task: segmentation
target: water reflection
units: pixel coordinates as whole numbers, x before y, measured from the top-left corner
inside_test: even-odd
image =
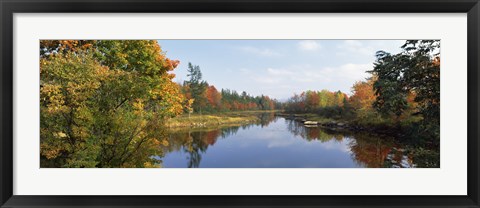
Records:
[[[231,168],[264,168],[268,167],[279,168],[309,167],[332,168],[345,168],[360,167],[377,168],[392,167],[396,168],[419,167],[429,167],[426,162],[415,163],[415,156],[409,148],[396,142],[392,137],[362,133],[356,133],[343,130],[331,130],[318,127],[305,127],[302,123],[274,116],[274,114],[260,114],[258,123],[210,129],[206,128],[198,129],[180,129],[172,130],[169,134],[169,146],[165,147],[165,157],[159,157],[163,167],[187,167],[191,168],[206,167]],[[438,167],[438,162],[427,161],[434,167]],[[433,160],[439,160],[435,156]]]
[[[219,138],[226,138],[230,136],[235,135],[240,129],[244,130],[248,130],[252,126],[258,126],[265,127],[270,123],[277,120],[273,113],[264,113],[258,115],[259,119],[256,123],[245,124],[243,125],[223,127],[211,129],[205,128],[200,128],[176,129],[170,131],[169,138],[169,144],[172,144],[165,150],[168,152],[182,151],[187,154],[188,168],[198,168],[202,158],[202,154],[206,152],[209,146],[213,146]]]
[[[404,148],[401,148],[400,144],[396,143],[393,137],[382,135],[377,135],[363,132],[358,132],[354,133],[346,130],[340,129],[335,130],[318,127],[313,127],[306,128],[302,123],[291,120],[286,120],[288,129],[295,135],[297,135],[309,141],[317,140],[321,142],[327,142],[331,140],[334,140],[338,142],[344,142],[345,138],[349,138],[346,144],[349,150],[351,151],[353,159],[357,162],[359,166],[371,168],[394,167],[398,168],[415,167],[410,155],[407,154]]]

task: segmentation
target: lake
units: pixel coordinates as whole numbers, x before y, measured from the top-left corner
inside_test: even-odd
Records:
[[[306,127],[300,122],[276,116],[272,113],[261,114],[258,122],[244,125],[212,128],[189,128],[170,130],[169,135],[169,145],[165,155],[161,157],[157,156],[162,162],[162,167],[169,168],[366,168],[403,168],[422,167],[432,161],[420,161],[421,165],[416,163],[414,154],[409,147],[401,144],[391,137],[373,134],[366,132],[350,132],[343,130],[334,130],[321,127]]]

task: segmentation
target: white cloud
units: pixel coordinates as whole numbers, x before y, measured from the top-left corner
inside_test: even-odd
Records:
[[[300,50],[309,51],[315,51],[321,49],[321,45],[316,41],[312,40],[303,40],[298,43],[298,47]]]
[[[337,67],[333,67],[325,68],[323,71],[326,76],[327,73],[329,77],[333,78],[333,80],[347,80],[351,82],[352,84],[356,81],[358,81],[362,80],[368,76],[369,76],[367,72],[365,71],[371,70],[373,66],[372,64],[355,64],[349,63]]]
[[[249,46],[243,46],[245,47],[240,47],[239,49],[244,52],[252,54],[257,55],[268,57],[282,56],[283,55],[279,52],[268,48],[260,48]]]
[[[329,67],[316,67],[308,65],[294,65],[283,68],[268,68],[261,73],[257,73],[251,77],[255,81],[263,85],[263,88],[274,89],[278,91],[278,94],[293,94],[298,89],[302,91],[309,90],[319,90],[326,89],[332,91],[340,90],[345,93],[350,93],[352,85],[357,81],[361,81],[370,76],[366,71],[371,70],[373,66],[372,64],[360,64],[348,63],[339,66]],[[285,88],[284,85],[288,85],[289,90]]]
[[[358,64],[348,63],[339,66],[331,67],[314,67],[306,65],[291,66],[287,68],[281,69],[276,69],[268,68],[267,70],[270,76],[274,76],[287,78],[294,81],[313,81],[332,82],[336,82],[344,80],[353,81],[352,83],[355,81],[364,79],[368,75],[366,71],[372,69],[372,64]]]
[[[371,57],[373,57],[377,51],[382,50],[393,53],[398,53],[400,50],[400,46],[406,41],[402,40],[362,40],[364,41],[356,40],[346,40],[337,46],[338,51],[336,55],[345,55],[349,56],[358,55],[365,55]]]
[[[375,50],[372,46],[365,45],[365,44],[357,40],[344,40],[343,43],[338,46],[338,50],[339,48],[341,50],[336,54],[343,55],[347,55],[351,53],[358,54],[373,56],[374,55],[376,51]]]

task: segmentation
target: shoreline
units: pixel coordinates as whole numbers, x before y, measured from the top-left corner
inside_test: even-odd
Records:
[[[257,122],[260,121],[258,114],[269,113],[275,113],[276,111],[273,110],[269,111],[243,111],[225,112],[202,114],[193,114],[189,116],[186,114],[181,115],[167,120],[165,124],[166,127],[171,128],[197,127],[215,127],[225,125],[239,125]]]
[[[431,143],[424,143],[426,144],[419,143],[413,139],[411,139],[415,137],[410,131],[408,126],[392,126],[387,124],[367,125],[363,125],[354,121],[350,121],[320,117],[316,114],[300,113],[282,113],[284,112],[275,114],[277,116],[282,117],[288,120],[293,120],[297,122],[303,123],[306,128],[322,128],[333,131],[342,132],[349,132],[356,133],[367,132],[379,135],[389,136],[394,138],[398,142],[416,147],[423,147],[427,150],[431,150],[438,151],[439,146]],[[316,122],[314,124],[309,122]]]
[[[274,115],[282,117],[288,120],[292,120],[303,123],[307,127],[320,127],[329,129],[334,130],[347,130],[357,132],[367,131],[385,135],[394,136],[404,136],[400,127],[398,126],[391,126],[387,124],[371,125],[364,125],[357,123],[359,122],[336,119],[322,117],[312,113],[277,113]]]

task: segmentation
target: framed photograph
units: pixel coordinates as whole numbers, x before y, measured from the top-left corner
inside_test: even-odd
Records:
[[[280,0],[242,1],[171,1],[157,0],[137,2],[129,0],[95,1],[1,1],[1,120],[0,207],[343,207],[437,207],[479,207],[479,137],[478,133],[479,99],[479,0],[455,1],[451,0],[387,1],[284,1]]]

